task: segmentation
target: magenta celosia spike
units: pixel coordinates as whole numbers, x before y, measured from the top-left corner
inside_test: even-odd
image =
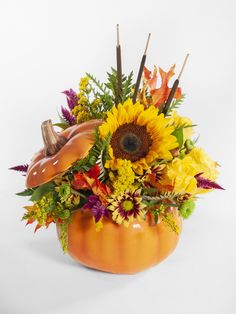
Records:
[[[14,170],[20,172],[26,173],[28,169],[29,165],[27,164],[23,164],[25,165],[19,165],[9,168],[9,170]]]
[[[217,183],[203,177],[200,176],[204,173],[200,173],[195,176],[195,177],[197,181],[197,186],[198,188],[209,189],[219,189],[223,190],[225,189],[218,184]]]
[[[62,107],[61,108],[62,117],[67,121],[70,126],[75,124],[76,120],[75,118],[66,108]]]
[[[65,94],[67,96],[67,100],[68,106],[70,109],[70,110],[74,110],[73,109],[78,103],[78,97],[76,93],[73,89],[68,89],[70,90],[66,90],[61,93]]]

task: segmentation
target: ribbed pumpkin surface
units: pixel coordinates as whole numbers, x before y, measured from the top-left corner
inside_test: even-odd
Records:
[[[120,274],[130,274],[138,272],[150,267],[160,262],[168,256],[176,247],[179,237],[175,232],[171,231],[167,225],[162,221],[156,225],[151,225],[149,220],[139,222],[135,221],[130,224],[128,228],[117,224],[107,218],[103,218],[104,228],[97,233],[91,213],[78,210],[73,215],[72,221],[68,230],[68,252],[74,259],[87,266],[93,268],[108,272]],[[181,228],[181,220],[176,213],[176,222]]]

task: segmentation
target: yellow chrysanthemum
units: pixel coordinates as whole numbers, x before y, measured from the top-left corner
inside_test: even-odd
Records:
[[[176,111],[173,111],[172,116],[170,118],[170,124],[177,128],[180,126],[189,126],[193,125],[192,120],[186,117],[179,116]],[[188,139],[191,139],[194,132],[192,127],[187,127],[183,129],[183,131],[184,141]]]
[[[164,185],[172,185],[175,193],[186,194],[184,193],[196,194],[203,193],[211,191],[209,190],[197,188],[197,181],[195,177],[196,175],[201,173],[203,177],[212,181],[215,181],[217,177],[217,168],[216,170],[217,163],[212,160],[200,147],[194,148],[191,152],[182,159],[176,158],[166,167],[160,183]]]
[[[193,159],[196,164],[197,170],[198,168],[198,173],[202,173],[202,177],[203,177],[212,181],[216,181],[218,175],[217,164],[218,166],[217,162],[213,161],[209,155],[201,148],[199,147],[195,147],[197,148],[192,149],[190,153],[187,155],[189,156]]]
[[[191,157],[187,156],[186,157],[182,159],[176,158],[173,160],[171,164],[167,166],[166,170],[166,174],[167,176],[165,184],[168,182],[169,184],[173,186],[175,194],[176,193],[184,194],[186,193],[195,194],[197,191],[197,182],[195,178],[197,171],[195,167],[195,163]]]
[[[101,137],[105,138],[109,133],[112,134],[111,142],[109,147],[109,151],[111,159],[107,161],[105,166],[114,170],[116,170],[124,164],[124,160],[130,160],[133,168],[136,173],[142,175],[144,169],[148,169],[149,165],[156,159],[172,160],[172,155],[170,151],[178,146],[176,138],[171,134],[174,130],[173,126],[168,125],[168,119],[162,114],[158,115],[158,110],[153,106],[151,106],[145,110],[143,105],[138,102],[133,104],[131,99],[128,99],[124,104],[120,104],[107,113],[107,119],[99,128]]]

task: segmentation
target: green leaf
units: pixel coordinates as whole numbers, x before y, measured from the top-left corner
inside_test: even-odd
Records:
[[[47,182],[49,183],[46,183],[42,185],[37,188],[36,188],[31,197],[30,200],[36,202],[40,200],[43,196],[54,190],[54,184],[51,182]]]
[[[16,193],[16,195],[21,196],[30,196],[34,193],[34,189],[25,189],[24,191]]]
[[[185,98],[185,94],[183,94],[180,99],[176,100],[176,99],[173,100],[166,114],[166,116],[170,116],[173,110],[175,110],[179,108],[179,107],[183,102]]]
[[[157,224],[158,223],[159,215],[158,211],[156,210],[152,210],[152,212],[154,219],[155,224]]]
[[[103,83],[102,83],[98,80],[91,74],[90,73],[86,73],[86,74],[92,82],[96,85],[99,90],[105,94],[108,94],[109,96],[109,94],[106,88]]]
[[[156,188],[151,187],[149,188],[145,188],[144,186],[143,191],[143,192],[145,195],[149,195],[150,197],[151,194],[155,194],[155,196],[158,192],[158,189]]]
[[[132,80],[133,82],[133,70],[129,75],[128,77],[124,76],[122,83],[122,98],[121,96],[122,103],[127,99],[130,97],[131,99],[131,94],[133,85]]]
[[[55,126],[59,127],[64,130],[68,128],[69,126],[69,124],[67,123],[56,123],[52,125]]]
[[[110,91],[107,87],[106,84],[102,83],[91,74],[90,73],[86,73],[86,74],[89,78],[90,79],[92,84],[90,84],[90,86],[92,90],[95,97],[101,100],[102,106],[98,107],[99,108],[99,112],[97,112],[97,116],[93,117],[96,118],[103,118],[103,114],[108,111],[110,111],[114,104],[114,100],[112,94],[111,96]],[[94,87],[93,89],[92,83],[96,88],[100,91],[96,91]]]
[[[131,96],[132,89],[133,85],[132,80],[133,82],[133,72],[131,72],[128,76],[122,75],[122,92],[119,99],[118,95],[118,74],[116,69],[112,68],[111,69],[111,73],[107,73],[108,77],[108,81],[105,85],[112,93],[115,101],[118,98],[121,102],[122,103]]]
[[[172,131],[172,135],[175,136],[179,145],[179,148],[181,148],[183,144],[183,127],[180,127],[176,129],[175,130],[173,133]]]

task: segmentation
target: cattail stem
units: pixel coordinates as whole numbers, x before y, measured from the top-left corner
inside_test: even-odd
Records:
[[[133,97],[133,103],[135,103],[137,98],[138,93],[141,80],[146,59],[146,55],[150,39],[151,34],[149,32],[148,38],[146,43],[144,52],[141,62],[137,78],[135,86],[135,89]]]
[[[59,135],[53,128],[51,120],[47,120],[43,122],[41,126],[42,134],[43,139],[45,148],[45,154],[46,156],[50,156],[54,155],[64,146],[67,141],[64,137]]]
[[[179,79],[176,79],[172,87],[169,95],[166,102],[162,112],[165,114],[163,115],[166,115],[168,111],[170,106],[175,94],[179,84]]]
[[[117,74],[118,82],[117,91],[117,95],[116,104],[117,104],[121,101],[122,95],[122,68],[121,53],[121,49],[119,35],[119,24],[117,24],[117,43],[116,50],[117,68]]]
[[[172,87],[169,95],[167,99],[163,108],[162,113],[164,113],[164,115],[166,115],[168,111],[172,101],[174,97],[179,84],[179,82],[185,67],[189,56],[189,54],[186,55],[186,56],[183,64],[177,79],[175,81]]]

